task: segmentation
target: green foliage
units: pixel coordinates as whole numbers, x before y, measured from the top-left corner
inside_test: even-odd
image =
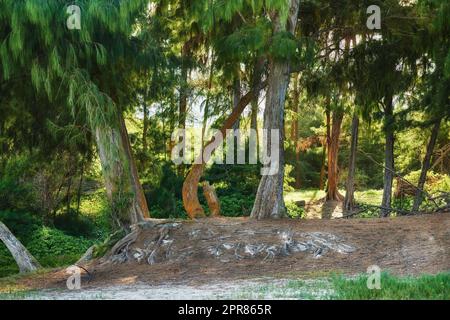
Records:
[[[255,195],[251,196],[239,194],[239,193],[229,195],[225,195],[219,198],[221,207],[221,211],[222,215],[228,217],[232,217],[249,216],[253,207],[254,199],[255,201]]]
[[[183,207],[181,193],[183,182],[183,178],[178,176],[173,167],[170,163],[163,163],[162,168],[161,177],[157,180],[152,182],[144,183],[143,187],[152,217],[157,218],[186,218],[187,216]]]
[[[443,273],[435,275],[425,275],[418,277],[399,277],[383,272],[381,275],[381,290],[369,290],[367,287],[367,275],[361,276],[355,279],[350,279],[343,277],[334,277],[333,282],[336,292],[337,299],[362,300],[372,300],[376,299],[385,300],[438,300],[450,300],[450,273]]]
[[[297,219],[303,219],[305,216],[305,212],[304,208],[300,207],[294,202],[286,202],[286,205],[287,213],[290,218]]]
[[[9,160],[2,166],[4,166],[0,172],[0,210],[5,210],[13,208],[21,210],[26,210],[33,209],[33,197],[31,184],[24,181],[24,174],[29,173],[32,165],[29,157],[18,157]]]
[[[68,265],[77,261],[81,256],[95,241],[82,237],[76,237],[68,235],[60,230],[43,226],[41,222],[34,216],[28,213],[21,213],[0,211],[0,219],[22,243],[39,262],[45,267],[56,267]],[[13,258],[3,243],[0,243],[0,277],[16,273],[18,269]]]
[[[71,209],[70,211],[59,214],[53,219],[53,223],[56,228],[64,232],[69,235],[76,236],[95,237],[95,229],[96,225],[90,218],[80,214],[75,211],[76,210]]]

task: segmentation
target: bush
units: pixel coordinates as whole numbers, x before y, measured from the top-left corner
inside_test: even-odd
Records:
[[[290,218],[297,219],[303,219],[305,216],[305,212],[304,208],[299,207],[295,202],[287,202],[286,205],[287,213]]]
[[[221,212],[223,216],[232,217],[249,216],[253,207],[255,196],[248,196],[240,194],[229,195],[220,197]]]
[[[85,216],[79,214],[73,209],[68,212],[64,212],[60,214],[56,215],[53,221],[55,227],[58,229],[63,231],[67,234],[72,236],[76,236],[91,237],[95,236],[95,225],[93,221],[89,218]]]
[[[31,183],[26,183],[27,180],[24,176],[24,172],[29,172],[31,165],[30,159],[23,157],[17,157],[11,159],[5,163],[1,169],[0,180],[0,210],[8,210],[12,208],[19,210],[34,210],[34,203],[32,187]]]
[[[33,234],[30,240],[26,245],[27,248],[37,259],[46,257],[80,255],[84,253],[94,242],[86,239],[70,236],[59,230],[46,227],[42,227]]]
[[[63,231],[43,226],[41,220],[28,213],[24,213],[5,211],[0,211],[0,220],[5,223],[11,231],[40,263],[45,267],[56,267],[68,265],[77,261],[80,257],[94,242],[83,237],[76,237],[65,234]],[[0,242],[0,277],[10,275],[18,272],[18,269],[12,256],[4,244]]]

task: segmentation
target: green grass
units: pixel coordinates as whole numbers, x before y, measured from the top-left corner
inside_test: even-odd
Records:
[[[307,202],[311,202],[319,200],[325,198],[325,191],[316,189],[305,189],[307,190],[302,190],[290,192],[286,192],[284,198],[286,202],[290,202],[303,200]],[[364,203],[372,205],[379,205],[381,202],[383,190],[368,189],[370,190],[356,191],[355,194],[355,198],[358,203]],[[345,195],[345,190],[340,190],[341,194]]]
[[[450,272],[434,275],[424,275],[417,277],[397,277],[386,273],[382,273],[380,282],[381,286],[380,290],[369,290],[367,287],[367,276],[360,276],[354,279],[347,279],[343,277],[333,277],[333,283],[335,290],[335,298],[349,300],[417,300],[450,300]]]
[[[310,202],[315,201],[325,197],[325,192],[321,190],[315,189],[305,189],[307,190],[302,190],[289,192],[285,192],[285,197],[284,195],[285,202],[291,202],[305,200],[303,201]]]
[[[363,275],[353,278],[338,275],[323,278],[299,279],[278,282],[272,281],[265,284],[246,288],[233,296],[237,299],[296,299],[309,300],[313,299],[338,300],[450,300],[450,272],[433,275],[424,275],[417,277],[399,277],[385,273],[381,273],[380,290],[374,289],[372,290],[367,288],[367,275]]]

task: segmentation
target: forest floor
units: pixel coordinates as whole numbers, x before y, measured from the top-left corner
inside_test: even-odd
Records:
[[[342,274],[350,276],[365,273],[368,267],[374,265],[395,275],[409,275],[432,274],[450,270],[450,213],[381,219],[286,220],[272,221],[255,221],[244,218],[212,218],[196,221],[152,221],[151,226],[143,229],[134,243],[129,244],[127,251],[106,260],[97,260],[82,266],[90,273],[84,273],[81,280],[82,292],[76,293],[65,289],[67,279],[70,275],[63,269],[17,278],[13,284],[27,290],[46,289],[38,294],[45,299],[47,293],[49,298],[65,297],[69,299],[86,294],[92,298],[113,298],[122,297],[137,298],[136,293],[148,298],[197,298],[232,297],[252,290],[247,289],[262,284],[277,287],[282,286],[292,279],[303,279],[307,281],[319,281],[320,285],[313,297],[329,293],[326,279],[332,274]],[[151,297],[144,294],[151,291]]]

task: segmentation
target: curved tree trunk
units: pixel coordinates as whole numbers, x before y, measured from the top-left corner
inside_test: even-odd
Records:
[[[278,172],[273,175],[265,175],[261,178],[253,208],[251,213],[251,217],[256,219],[275,218],[280,218],[286,215],[286,210],[283,197],[284,163],[284,108],[287,89],[289,85],[290,75],[290,62],[271,59],[269,68],[268,85],[264,115],[264,129],[268,129],[268,135],[263,147],[271,151],[271,140],[269,137],[271,130],[279,130],[279,153]],[[288,21],[283,21],[276,11],[273,16],[274,26],[273,34],[288,31],[293,34],[296,27],[299,5],[299,0],[289,0],[289,10]]]
[[[385,122],[384,126],[385,138],[385,161],[384,180],[384,184],[381,208],[381,217],[386,217],[390,215],[392,192],[393,181],[395,173],[394,168],[394,139],[395,141],[393,126],[393,97],[386,97],[385,104]]]
[[[423,199],[423,192],[427,174],[430,167],[432,154],[435,146],[441,123],[441,118],[435,122],[433,127],[430,139],[428,144],[426,153],[425,157],[423,161],[422,168],[420,176],[418,183],[418,189],[416,192],[414,201],[412,209],[412,212],[417,212]]]
[[[220,210],[220,203],[219,201],[214,187],[210,185],[206,180],[202,185],[203,185],[203,191],[209,208],[211,213],[211,215],[215,217],[220,216],[221,211]]]
[[[34,271],[41,267],[37,261],[11,232],[0,220],[0,239],[6,246],[12,255],[18,266],[21,273]]]
[[[203,152],[201,153],[192,166],[183,184],[182,193],[184,207],[189,217],[193,219],[204,216],[204,211],[198,199],[198,186],[204,170],[205,164],[209,161],[209,157],[204,157]],[[253,91],[249,91],[246,95],[242,97],[237,107],[233,109],[233,110],[220,129],[221,135],[225,138],[226,130],[231,129],[236,121],[242,113],[247,105],[253,100],[254,96]],[[214,137],[204,146],[203,150],[216,142]],[[265,86],[262,83],[259,88]]]
[[[359,122],[359,116],[355,113],[353,117],[352,124],[351,143],[351,147],[349,160],[349,164],[348,175],[346,185],[346,193],[344,201],[344,213],[352,213],[354,206],[354,193],[355,189],[354,184],[354,180],[356,165],[356,155],[358,142]]]
[[[146,200],[139,180],[135,163],[133,157],[124,120],[121,114],[118,118],[117,127],[97,127],[95,130],[95,136],[99,155],[106,187],[107,195],[110,202],[115,222],[120,226],[129,229],[129,226],[144,220],[148,216],[148,209]]]
[[[332,120],[332,125],[328,148],[328,179],[326,200],[337,201],[342,201],[344,197],[339,193],[338,186],[338,179],[339,175],[338,160],[340,136],[342,122],[344,113],[340,110],[336,111],[333,111]]]

